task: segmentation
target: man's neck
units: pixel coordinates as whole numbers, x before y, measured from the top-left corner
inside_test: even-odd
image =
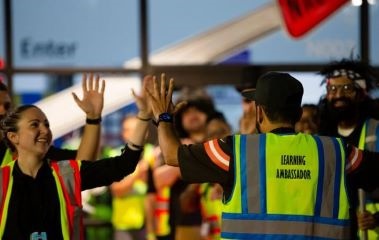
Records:
[[[198,132],[196,133],[190,133],[189,138],[196,143],[200,143],[204,141],[205,139],[205,134],[202,132]]]
[[[269,126],[267,126],[266,132],[270,132],[276,129],[283,128],[290,128],[294,129],[294,126],[292,124],[288,123],[270,123]]]

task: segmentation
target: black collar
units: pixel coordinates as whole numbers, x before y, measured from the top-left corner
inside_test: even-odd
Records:
[[[294,128],[286,127],[279,127],[281,128],[277,128],[270,131],[271,133],[280,134],[290,134],[295,133],[295,132]]]

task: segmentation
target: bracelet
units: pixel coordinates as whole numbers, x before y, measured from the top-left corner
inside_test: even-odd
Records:
[[[129,148],[132,148],[132,150],[136,149],[137,150],[143,150],[143,146],[134,144],[135,143],[129,142],[127,144]]]
[[[139,117],[137,114],[136,118],[142,121],[149,121],[152,119],[150,118],[145,118]]]
[[[86,118],[86,124],[97,125],[101,123],[102,119],[100,116],[99,118],[93,119]]]

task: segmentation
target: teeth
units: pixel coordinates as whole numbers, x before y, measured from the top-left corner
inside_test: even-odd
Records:
[[[47,142],[47,139],[37,139],[37,142]]]

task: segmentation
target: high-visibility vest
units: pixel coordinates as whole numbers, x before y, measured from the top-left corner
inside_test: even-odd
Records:
[[[6,165],[14,160],[13,155],[13,154],[9,148],[7,148],[3,157],[3,159],[1,163],[1,166],[0,167],[2,167]]]
[[[226,239],[349,239],[349,206],[345,184],[345,151],[341,140],[337,138],[312,136],[301,133],[297,134],[279,135],[271,133],[265,134],[243,135],[234,135],[234,164],[235,178],[233,190],[229,199],[223,199],[222,228],[221,238]]]
[[[169,208],[170,192],[170,188],[168,187],[163,187],[162,189],[158,190],[157,189],[156,198],[156,205],[154,210],[155,222],[155,235],[158,236],[165,236],[169,235],[171,230],[169,222]]]
[[[206,226],[206,235],[205,239],[212,240],[220,239],[221,227],[222,199],[211,199],[211,191],[212,185],[209,183],[200,184],[199,193],[201,197],[200,199],[200,203],[203,221],[203,226]]]
[[[364,150],[368,150],[374,152],[379,152],[379,141],[377,141],[379,136],[379,121],[374,119],[367,119],[364,123],[360,134],[359,145],[359,149]],[[374,202],[369,199],[368,198],[368,202],[366,204],[366,210],[372,213],[378,212],[379,210],[379,203]],[[369,240],[370,239],[379,239],[379,227],[367,231]],[[360,233],[361,235],[361,230]]]
[[[112,222],[114,229],[119,230],[136,230],[140,229],[144,226],[145,220],[145,216],[144,201],[146,193],[147,187],[146,183],[140,180],[136,180],[133,184],[131,191],[126,196],[120,197],[112,197],[112,210],[113,208],[112,217]]]
[[[141,180],[137,180],[133,183],[131,191],[124,196],[116,197],[114,196],[112,199],[112,217],[111,221],[115,230],[136,230],[140,229],[144,226],[145,222],[145,209],[144,205],[145,197],[147,190],[147,184]],[[152,153],[152,149],[153,149],[151,144],[145,144],[142,159],[144,160],[149,158]],[[107,155],[108,157],[112,157],[118,155],[123,147],[124,146],[114,149],[109,149]]]
[[[81,210],[82,206],[81,201],[81,184],[80,169],[81,161],[63,161],[57,162],[53,161],[51,165],[53,176],[56,184],[60,206],[60,218],[62,234],[64,240],[83,240],[84,236]],[[8,211],[5,210],[9,208],[9,201],[11,196],[13,184],[13,179],[12,174],[15,162],[13,161],[0,169],[0,188],[1,186],[0,195],[0,237],[2,237],[4,233]]]

